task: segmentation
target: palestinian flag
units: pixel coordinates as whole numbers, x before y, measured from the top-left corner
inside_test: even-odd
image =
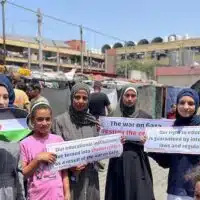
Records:
[[[31,131],[29,130],[26,122],[28,113],[26,111],[16,108],[8,108],[4,109],[0,109],[0,140],[8,141],[13,142],[17,142],[21,140],[30,134]]]

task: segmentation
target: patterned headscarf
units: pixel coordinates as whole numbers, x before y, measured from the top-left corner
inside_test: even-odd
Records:
[[[90,95],[90,90],[88,86],[86,84],[82,83],[78,83],[74,85],[71,90],[71,104],[69,110],[70,117],[73,123],[77,125],[78,126],[85,126],[89,125],[92,126],[97,124],[98,123],[95,118],[96,117],[92,116],[89,112],[88,114],[89,99],[86,108],[82,111],[77,111],[73,106],[73,100],[75,95],[78,91],[82,90],[86,91],[86,92],[88,96],[88,100]]]
[[[177,97],[177,106],[178,104],[180,99],[185,96],[189,96],[190,97],[194,100],[195,104],[195,111],[193,115],[189,117],[185,118],[179,115],[178,111],[176,109],[176,119],[174,125],[175,126],[191,126],[200,125],[200,117],[196,115],[199,105],[199,98],[198,93],[194,90],[190,88],[186,88],[188,89],[184,89],[180,91]]]
[[[15,99],[15,94],[13,88],[13,87],[10,81],[4,74],[0,74],[0,85],[5,87],[7,89],[9,97],[9,107],[12,107]]]

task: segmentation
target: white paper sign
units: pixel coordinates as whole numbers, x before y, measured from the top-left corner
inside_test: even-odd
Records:
[[[118,117],[100,117],[100,127],[101,127],[100,131],[100,135],[120,134],[125,136],[127,140],[138,141],[140,140],[140,136],[146,135],[145,134],[145,129],[148,127],[168,127],[173,125],[174,121],[175,120],[163,119],[138,119]]]
[[[83,139],[70,141],[59,143],[51,144],[47,144],[47,152],[52,152],[56,154],[57,155],[57,159],[55,164],[51,166],[51,169],[55,171],[69,168],[101,160],[114,157],[118,157],[122,154],[123,150],[123,146],[121,142],[121,136],[122,135],[118,134],[116,135],[102,136]]]
[[[146,133],[148,137],[148,139],[145,144],[145,151],[150,152],[156,152],[171,153],[192,154],[200,154],[200,127],[191,126],[189,127],[171,127],[165,128],[167,127],[155,128],[148,128],[146,129]]]

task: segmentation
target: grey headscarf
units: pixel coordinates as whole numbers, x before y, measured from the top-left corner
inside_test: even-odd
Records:
[[[137,95],[137,91],[135,87],[132,86],[134,85],[129,85],[129,84],[125,86],[122,89],[118,105],[114,113],[113,114],[114,117],[120,117],[135,118],[137,117],[139,113],[138,111],[139,111],[137,107],[137,103],[134,105],[130,107],[131,106],[126,106],[123,102],[123,96],[127,90],[129,88],[135,91],[136,91],[136,95]]]
[[[86,84],[82,83],[78,83],[74,85],[71,90],[71,104],[69,108],[69,112],[72,122],[78,126],[83,126],[92,125],[90,126],[97,124],[97,122],[94,116],[87,112],[88,110],[88,104],[86,107],[83,111],[77,111],[73,106],[73,102],[72,104],[75,95],[79,90],[83,90],[87,92],[88,97],[89,99],[90,94],[90,90],[88,86]],[[88,103],[89,105],[89,100]]]

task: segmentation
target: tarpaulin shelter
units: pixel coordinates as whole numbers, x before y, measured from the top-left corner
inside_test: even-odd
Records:
[[[165,118],[167,115],[167,113],[171,111],[171,108],[172,104],[176,104],[177,96],[179,92],[184,88],[180,87],[166,87],[166,91],[165,104]]]
[[[199,93],[200,93],[200,80],[198,80],[198,81],[194,83],[191,87],[191,88],[195,90]]]
[[[52,88],[43,88],[42,93],[43,96],[47,98],[49,102],[52,107],[54,117],[55,116],[56,116],[63,113],[68,110],[70,103],[70,91],[69,87],[65,87],[67,88],[59,89],[61,88],[56,89]]]
[[[138,93],[138,96],[137,105],[140,107],[138,108],[146,112],[154,118],[162,118],[163,103],[163,96],[164,88],[160,86],[153,85],[137,84],[131,84],[137,89]],[[118,98],[120,97],[121,93],[121,88],[118,88]]]

